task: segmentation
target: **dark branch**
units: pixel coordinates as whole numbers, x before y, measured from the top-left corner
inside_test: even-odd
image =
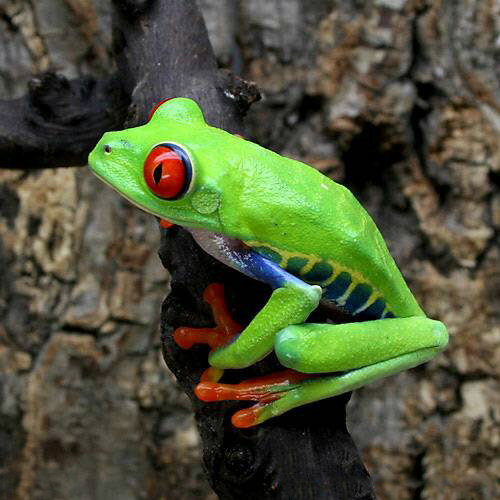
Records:
[[[188,352],[180,350],[173,342],[171,335],[174,328],[181,325],[200,326],[213,324],[210,312],[202,300],[203,289],[214,280],[225,284],[232,312],[241,323],[247,323],[269,297],[269,289],[229,269],[206,254],[195,244],[188,233],[180,228],[173,228],[163,235],[160,257],[172,276],[172,291],[165,302],[162,313],[162,334],[165,360],[192,401],[203,443],[205,467],[214,490],[223,499],[267,498],[284,499],[374,499],[370,478],[345,427],[345,407],[349,396],[332,399],[296,410],[253,429],[242,431],[230,426],[230,416],[235,410],[235,404],[202,404],[193,396],[193,388],[207,364],[207,351],[201,347]],[[203,20],[193,0],[158,0],[149,2],[140,15],[135,11],[123,9],[123,1],[115,0],[116,11],[114,31],[114,43],[119,71],[126,91],[133,98],[127,125],[134,126],[145,119],[152,104],[164,98],[178,96],[192,97],[202,106],[207,120],[212,124],[233,132],[241,131],[242,114],[258,96],[255,87],[229,75],[222,75],[218,70]],[[239,380],[275,369],[275,362],[271,357],[251,369],[234,371],[231,375]]]
[[[153,104],[165,98],[178,96],[195,98],[204,111],[208,121],[230,131],[238,131],[241,127],[241,115],[238,111],[241,105],[241,101],[246,99],[242,93],[233,94],[227,89],[235,83],[219,71],[208,37],[204,22],[195,2],[175,0],[171,1],[160,0],[138,3],[146,5],[139,21],[136,9],[124,9],[123,4],[139,4],[130,0],[114,0],[116,12],[113,36],[116,59],[124,88],[127,94],[132,96],[131,112],[127,121],[128,126],[139,124],[146,118]],[[245,84],[248,89],[252,88],[251,84]],[[257,100],[255,95],[250,100]],[[253,92],[247,91],[249,97]]]
[[[105,131],[122,127],[127,108],[127,101],[116,77],[98,81],[87,77],[76,80],[69,81],[63,77],[50,73],[30,81],[28,95],[15,100],[0,101],[0,167],[26,169],[66,166],[80,166],[86,164],[88,154]]]
[[[154,0],[113,0],[116,9],[120,9],[125,15],[132,19],[144,12],[146,8],[152,4]]]

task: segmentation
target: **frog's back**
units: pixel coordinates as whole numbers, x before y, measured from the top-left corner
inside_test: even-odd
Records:
[[[348,189],[324,176],[314,169],[302,163],[279,156],[267,150],[263,150],[267,154],[276,156],[276,168],[265,168],[267,163],[253,164],[247,176],[244,168],[239,169],[239,189],[235,194],[238,198],[238,226],[241,239],[259,253],[271,259],[292,274],[311,284],[321,285],[324,298],[361,319],[419,316],[425,315],[408,287],[387,248],[386,243],[372,219]]]

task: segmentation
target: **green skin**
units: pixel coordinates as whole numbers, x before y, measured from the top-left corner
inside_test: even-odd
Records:
[[[207,124],[198,105],[190,99],[176,98],[161,105],[146,126],[106,133],[89,156],[89,164],[96,175],[141,209],[186,228],[207,230],[245,243],[264,255],[271,248],[280,255],[298,256],[315,261],[329,262],[356,277],[357,283],[366,283],[383,299],[395,317],[336,325],[303,323],[319,303],[327,285],[304,280],[304,287],[287,283],[274,291],[269,301],[234,342],[211,353],[208,363],[215,368],[241,368],[253,364],[274,349],[281,363],[300,372],[326,374],[286,388],[282,397],[262,407],[258,423],[300,405],[346,392],[383,377],[415,366],[429,360],[446,347],[448,335],[444,324],[427,318],[409,289],[388,250],[382,236],[368,214],[348,190],[305,164],[289,159]],[[163,200],[151,192],[142,175],[146,157],[154,146],[165,142],[177,144],[189,154],[194,173],[192,185],[184,197],[174,201]],[[331,372],[345,372],[339,376]]]

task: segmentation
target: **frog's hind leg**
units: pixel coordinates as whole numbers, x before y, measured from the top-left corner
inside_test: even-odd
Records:
[[[199,399],[205,402],[211,402],[233,400],[244,400],[257,402],[257,404],[246,410],[243,410],[234,414],[232,420],[233,424],[237,427],[249,427],[256,424],[254,414],[259,411],[267,405],[283,396],[286,392],[298,387],[303,380],[314,377],[308,374],[304,374],[293,370],[288,369],[282,371],[256,378],[246,380],[237,384],[223,384],[211,381],[203,381],[195,388],[195,393]]]
[[[250,427],[298,406],[341,394],[355,389],[368,383],[413,367],[429,360],[446,347],[448,335],[443,324],[423,317],[389,319],[339,325],[319,324],[306,324],[290,326],[281,331],[276,338],[275,349],[281,363],[285,366],[306,374],[325,374],[321,376],[309,375],[301,381],[277,388],[275,384],[266,388],[260,387],[260,392],[268,391],[270,398],[253,399],[259,403],[251,407],[241,410],[232,417],[233,424],[238,427]],[[230,396],[230,390],[226,388],[223,393]],[[345,372],[334,376],[332,372]]]

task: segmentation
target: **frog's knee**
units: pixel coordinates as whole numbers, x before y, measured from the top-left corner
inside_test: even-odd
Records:
[[[285,367],[300,371],[301,359],[302,359],[300,333],[301,327],[297,325],[290,325],[279,332],[276,337],[275,342],[275,352],[281,365]]]
[[[439,321],[433,321],[433,332],[435,336],[435,340],[436,344],[435,348],[439,351],[443,351],[447,347],[449,340],[449,335],[447,330],[444,324]]]

